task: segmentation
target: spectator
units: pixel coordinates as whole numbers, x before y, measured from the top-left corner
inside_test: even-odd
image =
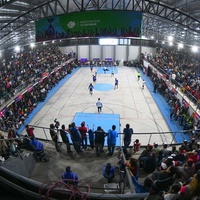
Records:
[[[89,136],[90,146],[92,149],[93,150],[95,146],[94,139],[94,130],[90,129],[88,131]]]
[[[61,151],[60,147],[58,143],[58,134],[55,130],[55,128],[54,124],[50,124],[50,133],[51,137],[54,142],[56,150],[59,152]]]
[[[188,159],[188,161],[184,164],[183,165],[178,167],[177,170],[178,168],[178,173],[180,177],[180,181],[184,183],[185,182],[186,182],[194,175],[195,171],[195,167],[194,163],[192,159]]]
[[[107,165],[103,167],[103,176],[107,179],[108,183],[111,183],[113,178],[114,178],[115,174],[115,168],[110,164],[112,163],[107,163]]]
[[[117,136],[118,138],[118,133],[116,131],[116,126],[114,125],[112,125],[112,130],[109,130],[108,133],[107,137],[108,139],[108,149],[109,153],[107,153],[111,156],[113,155],[115,148],[116,142]]]
[[[138,193],[149,193],[152,185],[153,185],[153,180],[150,178],[149,177],[145,178],[144,183],[142,184],[140,184],[133,174],[130,172],[133,183],[135,187],[135,192]]]
[[[60,133],[63,143],[65,143],[67,148],[67,152],[69,153],[72,153],[70,145],[70,142],[68,136],[69,132],[68,134],[65,129],[65,125],[64,124],[61,126]]]
[[[33,134],[31,137],[31,139],[30,144],[33,148],[36,154],[38,159],[41,161],[48,162],[49,160],[50,159],[46,158],[44,151],[43,143],[37,140]]]
[[[34,128],[27,124],[25,127],[26,127],[26,131],[28,136],[30,137],[34,135],[34,131],[33,133]]]
[[[163,196],[164,200],[174,200],[181,199],[181,194],[180,196],[179,192],[181,188],[181,185],[177,183],[178,184],[174,184],[172,185],[167,193],[163,193],[165,194]]]
[[[70,166],[68,166],[67,165],[66,170],[62,175],[62,177],[63,181],[67,184],[71,184],[77,186],[78,184],[78,175],[76,174],[72,171]]]
[[[0,140],[1,138],[0,143],[0,156],[4,158],[6,160],[9,158],[10,154],[10,149],[5,140],[4,139],[4,135],[3,137],[2,133],[0,133]]]
[[[105,139],[106,134],[101,127],[102,126],[98,126],[96,131],[94,132],[95,138],[95,143],[96,155],[99,156],[100,156],[103,151],[104,141],[104,137]]]
[[[131,127],[130,129],[130,124],[126,124],[126,126],[123,130],[124,138],[124,150],[126,151],[129,146],[131,142],[131,138],[133,133],[133,129]]]
[[[133,145],[133,149],[134,153],[138,152],[140,149],[140,145],[141,145],[139,141],[139,139],[136,139]]]
[[[85,122],[84,121],[82,122],[80,127],[78,127],[78,129],[81,135],[81,141],[83,149],[86,150],[87,148],[87,127],[85,126]]]
[[[180,194],[182,195],[181,198],[181,200],[187,200],[192,199],[192,197],[200,195],[200,171],[198,170],[194,175],[190,183],[186,185],[183,185],[180,190]]]
[[[71,124],[70,132],[71,134],[71,138],[73,142],[74,148],[78,154],[82,152],[82,150],[80,148],[82,138],[81,135],[74,122]]]
[[[125,165],[131,172],[136,178],[137,180],[138,178],[138,163],[136,159],[131,157],[131,158],[124,163]]]

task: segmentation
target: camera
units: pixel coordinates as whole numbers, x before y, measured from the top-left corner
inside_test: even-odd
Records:
[[[57,121],[57,119],[54,120],[55,124],[55,128],[57,128],[58,129],[60,125],[60,123],[61,122]]]

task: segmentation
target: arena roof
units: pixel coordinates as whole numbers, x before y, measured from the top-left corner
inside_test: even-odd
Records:
[[[166,39],[166,37],[170,35],[174,37],[175,41],[190,45],[200,45],[200,5],[199,0],[125,0],[31,0],[0,0],[0,50],[12,47],[16,45],[24,45],[35,41],[34,20],[55,15],[73,12],[81,12],[99,10],[120,10],[139,11],[143,12],[143,16],[142,35],[148,38],[154,37],[155,40],[161,41]]]

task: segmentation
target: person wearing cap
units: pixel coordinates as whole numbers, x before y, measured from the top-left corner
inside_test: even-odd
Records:
[[[97,109],[98,109],[98,113],[100,113],[102,110],[103,105],[99,97],[98,100],[96,103]]]
[[[195,166],[193,160],[189,158],[186,163],[181,166],[178,166],[178,173],[180,177],[180,181],[183,182],[185,182],[189,180],[189,178],[190,178],[194,175],[195,171]]]
[[[113,178],[114,178],[115,174],[115,168],[110,164],[112,163],[107,163],[106,166],[103,167],[103,176],[107,179],[108,183],[111,183]]]
[[[80,127],[78,127],[78,129],[81,135],[81,143],[84,150],[88,149],[87,148],[87,127],[85,126],[85,122],[84,121],[82,122]]]
[[[67,184],[78,185],[78,175],[76,174],[72,171],[70,166],[68,166],[67,165],[66,170],[62,175],[62,178],[65,183]]]

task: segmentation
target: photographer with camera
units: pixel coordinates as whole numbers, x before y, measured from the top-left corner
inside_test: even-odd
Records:
[[[50,134],[53,141],[54,141],[56,150],[59,152],[61,151],[60,148],[60,146],[58,142],[58,135],[59,131],[58,133],[59,122],[55,119],[54,122],[55,122],[55,126],[54,124],[50,124]],[[55,129],[56,127],[57,131]]]
[[[54,120],[55,124],[54,126],[57,130],[59,128],[60,124],[59,120],[58,122],[57,119]]]

